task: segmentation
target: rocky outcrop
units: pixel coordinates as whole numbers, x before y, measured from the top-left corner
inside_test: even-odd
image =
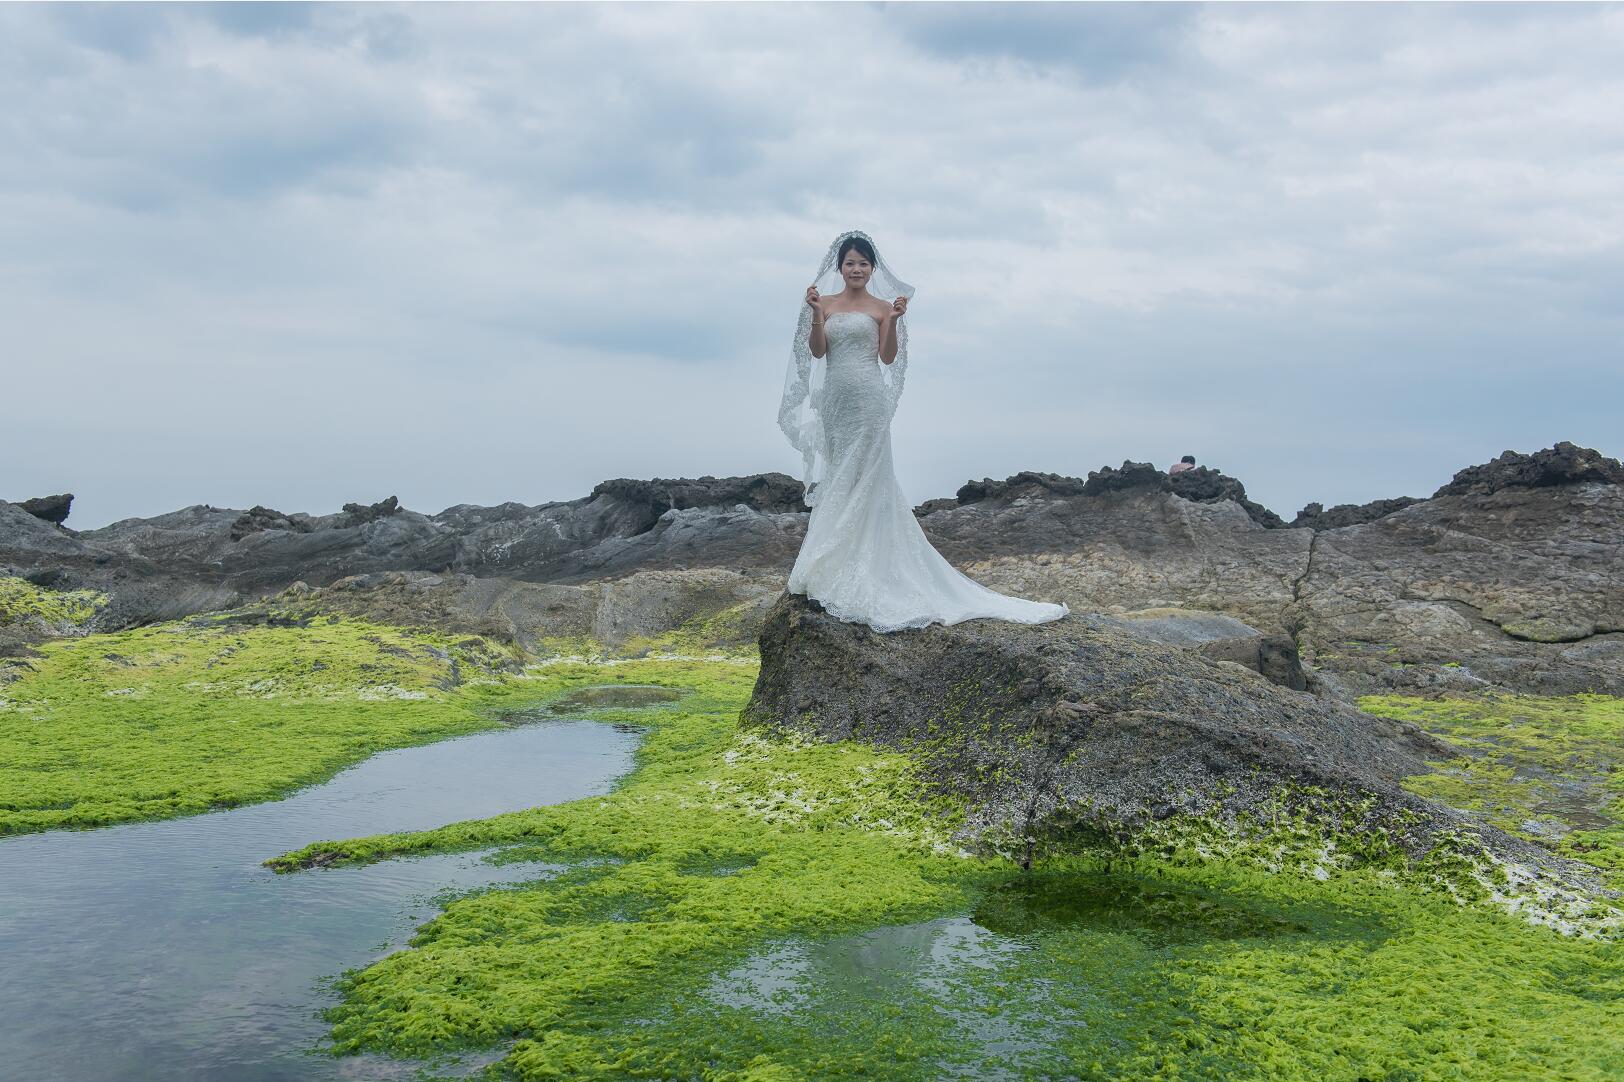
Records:
[[[257,505],[235,518],[228,534],[233,543],[250,534],[270,530],[279,530],[288,532],[309,533],[314,529],[312,516],[302,513],[287,515],[262,505]]]
[[[1034,472],[967,483],[955,498],[929,501],[915,510],[930,541],[961,570],[1000,591],[1064,600],[1074,612],[1120,616],[1145,610],[1178,609],[1232,617],[1253,631],[1234,659],[1268,650],[1288,683],[1295,648],[1310,686],[1343,696],[1396,689],[1423,693],[1492,687],[1545,693],[1624,692],[1624,487],[1624,467],[1588,449],[1562,445],[1465,469],[1429,500],[1403,498],[1326,511],[1310,504],[1291,527],[1249,502],[1239,481],[1203,468],[1172,476],[1143,462],[1092,471],[1086,479]],[[89,587],[113,596],[97,627],[121,626],[253,601],[301,580],[313,587],[395,571],[496,580],[499,590],[523,583],[578,586],[670,571],[645,611],[678,611],[670,592],[693,586],[699,607],[709,606],[706,579],[677,574],[716,570],[783,585],[806,529],[799,482],[780,473],[746,477],[606,481],[581,499],[545,504],[457,505],[430,516],[403,507],[394,498],[322,516],[257,507],[244,511],[202,505],[77,533],[0,501],[0,574],[51,575],[54,588]]]
[[[1118,613],[1165,606],[1228,614],[1271,636],[1289,635],[1326,690],[1346,696],[1391,690],[1426,693],[1494,688],[1553,694],[1591,691],[1624,695],[1624,487],[1609,480],[1621,471],[1618,463],[1581,448],[1560,445],[1533,455],[1513,455],[1462,473],[1433,499],[1377,502],[1343,525],[1269,529],[1231,499],[1199,504],[1162,491],[1149,468],[1095,473],[1101,489],[1093,496],[1042,497],[1034,487],[1012,501],[988,500],[933,511],[920,520],[938,547],[966,573],[1001,591],[1063,599],[1075,612]]]
[[[57,495],[27,499],[16,505],[26,512],[53,525],[62,526],[69,514],[74,496],[70,492]]]
[[[11,504],[0,502],[0,574],[54,574],[57,588],[95,587],[116,598],[100,618],[106,628],[169,618],[194,600],[219,608],[249,602],[300,581],[317,588],[347,578],[394,571],[450,572],[522,582],[579,583],[619,578],[650,570],[787,571],[798,549],[805,519],[800,483],[780,473],[750,477],[605,481],[583,499],[533,506],[511,503],[493,507],[457,505],[430,516],[401,507],[396,496],[371,504],[349,503],[340,512],[319,516],[258,506],[244,511],[199,504],[157,517],[129,519],[77,534],[57,529]]]
[[[1285,690],[1238,666],[1162,645],[1124,631],[1070,618],[1036,627],[989,620],[885,634],[842,622],[803,597],[784,594],[768,614],[760,640],[761,672],[744,720],[752,725],[830,740],[855,739],[905,752],[917,760],[933,788],[966,800],[971,810],[961,840],[1029,860],[1045,851],[1097,844],[1155,853],[1179,848],[1180,839],[1271,846],[1306,825],[1331,864],[1397,856],[1420,866],[1462,856],[1511,870],[1511,879],[1540,880],[1568,891],[1600,892],[1593,871],[1406,791],[1400,782],[1455,750],[1407,723],[1367,715],[1336,701]]]
[[[1139,490],[1171,493],[1191,502],[1233,501],[1262,526],[1275,529],[1286,524],[1270,510],[1248,499],[1241,481],[1205,466],[1171,475],[1149,463],[1125,461],[1121,468],[1105,467],[1089,473],[1086,480],[1054,474],[1024,471],[999,482],[991,479],[968,482],[958,490],[955,501],[932,500],[914,509],[920,515],[990,501],[1008,503],[1038,499],[1104,496],[1111,493]]]
[[[1317,530],[1325,530],[1374,521],[1410,505],[1421,501],[1414,497],[1398,497],[1390,499],[1382,499],[1359,505],[1346,504],[1336,505],[1327,510],[1318,502],[1310,502],[1298,513],[1289,525],[1293,528],[1307,528]]]
[[[951,503],[955,506],[962,506],[990,500],[1013,501],[1018,499],[1067,497],[1084,495],[1087,482],[1077,478],[1048,473],[1023,471],[999,482],[989,478],[978,482],[971,481],[960,487]]]
[[[1370,523],[1316,534],[1312,557],[1296,589],[1295,607],[1303,628],[1300,639],[1306,659],[1354,686],[1468,688],[1498,685],[1540,692],[1624,692],[1624,585],[1619,564],[1624,488],[1579,484],[1570,488],[1503,489],[1483,495],[1452,495],[1424,501]]]
[[[397,496],[392,495],[384,500],[370,505],[364,505],[357,503],[347,503],[343,505],[342,510],[345,516],[341,523],[342,527],[356,527],[397,514],[400,510]]]
[[[1609,485],[1624,485],[1624,465],[1593,450],[1564,441],[1530,455],[1508,450],[1489,463],[1468,467],[1456,473],[1453,479],[1434,493],[1434,498],[1448,496],[1487,496],[1509,488],[1538,488],[1586,483]]]

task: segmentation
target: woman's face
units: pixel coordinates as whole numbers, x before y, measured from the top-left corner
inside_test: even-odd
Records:
[[[871,263],[854,247],[847,252],[841,264],[841,273],[849,288],[856,290],[864,289],[872,271]]]

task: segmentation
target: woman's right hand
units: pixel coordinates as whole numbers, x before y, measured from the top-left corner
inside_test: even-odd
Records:
[[[815,285],[807,287],[806,298],[806,302],[816,312],[821,310],[820,297]]]

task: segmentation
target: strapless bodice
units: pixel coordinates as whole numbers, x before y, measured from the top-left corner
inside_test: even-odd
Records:
[[[858,311],[841,311],[827,317],[825,331],[829,345],[828,360],[833,366],[844,362],[873,362],[878,358],[879,325],[870,315]]]

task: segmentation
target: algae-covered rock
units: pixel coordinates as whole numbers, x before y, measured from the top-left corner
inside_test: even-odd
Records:
[[[1560,895],[1565,903],[1602,890],[1592,870],[1403,789],[1400,782],[1459,752],[1414,725],[1366,714],[1345,703],[1281,688],[1243,667],[1144,639],[1124,629],[1076,618],[1032,626],[987,620],[886,634],[838,620],[804,597],[784,594],[769,613],[760,641],[761,671],[745,720],[748,724],[835,740],[855,739],[906,751],[919,760],[931,785],[968,801],[966,841],[1028,862],[1046,851],[1102,845],[1142,854],[1186,855],[1244,848],[1282,864],[1309,855],[1309,872],[1360,862],[1427,870],[1461,894]]]

